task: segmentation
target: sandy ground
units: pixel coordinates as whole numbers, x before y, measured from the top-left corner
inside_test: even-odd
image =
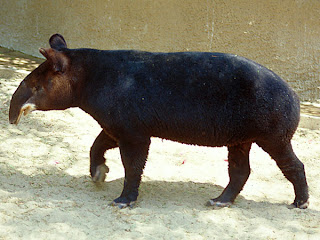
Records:
[[[124,239],[279,239],[320,239],[320,162],[320,131],[299,128],[293,139],[293,145],[296,153],[305,165],[310,191],[310,207],[306,210],[286,208],[294,199],[292,185],[285,179],[271,158],[254,144],[250,154],[252,173],[244,189],[231,207],[217,210],[205,206],[206,201],[219,195],[228,182],[227,167],[227,149],[190,146],[152,138],[151,149],[140,189],[140,195],[135,209],[121,209],[107,205],[121,193],[124,173],[118,150],[109,151],[106,155],[110,171],[105,182],[97,185],[92,182],[89,176],[89,149],[100,129],[96,122],[89,116],[77,108],[64,111],[36,112],[22,119],[18,126],[8,125],[8,106],[12,94],[27,72],[35,67],[39,60],[0,48],[0,239]]]

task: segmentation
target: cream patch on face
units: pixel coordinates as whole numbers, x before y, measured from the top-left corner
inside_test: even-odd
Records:
[[[23,105],[20,110],[19,115],[15,123],[16,124],[18,124],[23,113],[24,115],[25,116],[31,112],[35,110],[36,110],[36,108],[35,104],[31,103],[27,103]]]

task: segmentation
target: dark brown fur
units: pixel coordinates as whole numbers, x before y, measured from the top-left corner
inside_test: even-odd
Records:
[[[220,196],[209,201],[210,205],[227,206],[232,203],[242,189],[250,174],[249,153],[252,143],[256,143],[272,156],[287,179],[293,184],[296,196],[292,206],[306,208],[308,204],[308,189],[303,165],[294,153],[290,141],[299,123],[299,98],[284,80],[268,69],[250,60],[232,54],[191,52],[177,53],[155,53],[136,51],[104,51],[92,49],[68,49],[65,41],[61,35],[55,34],[50,39],[51,48],[39,50],[48,59],[31,73],[21,84],[13,96],[10,107],[10,122],[15,124],[23,111],[34,108],[40,110],[63,109],[70,107],[80,107],[98,121],[103,129],[95,141],[90,152],[90,172],[94,181],[103,181],[108,170],[105,164],[104,154],[109,149],[119,147],[125,171],[124,192],[112,203],[121,207],[130,205],[135,202],[138,196],[138,190],[148,153],[151,137],[159,137],[189,144],[208,146],[227,146],[229,151],[229,170],[230,182]]]

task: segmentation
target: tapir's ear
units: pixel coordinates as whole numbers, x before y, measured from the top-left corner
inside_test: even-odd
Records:
[[[51,36],[49,40],[49,43],[51,47],[52,48],[59,51],[60,50],[64,48],[67,48],[67,45],[65,40],[62,35],[58,34],[55,34]]]
[[[49,48],[40,48],[39,50],[42,55],[48,60],[52,62],[54,70],[57,72],[65,72],[66,68],[68,67],[69,61],[68,57],[62,52],[56,51],[55,49]]]

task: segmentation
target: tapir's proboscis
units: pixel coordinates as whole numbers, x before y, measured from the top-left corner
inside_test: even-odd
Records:
[[[242,189],[250,174],[249,153],[252,144],[255,143],[271,156],[284,175],[293,185],[295,197],[291,207],[308,208],[308,188],[303,164],[297,157],[292,149],[291,140],[297,128],[300,117],[300,105],[298,97],[288,84],[272,71],[248,59],[231,54],[204,52],[187,52],[165,53],[123,50],[69,49],[63,37],[59,34],[55,34],[49,40],[50,48],[41,48],[40,53],[47,59],[23,80],[13,95],[10,105],[9,116],[10,123],[18,124],[21,116],[35,110],[62,110],[72,107],[79,107],[93,117],[103,129],[92,145],[90,152],[90,173],[94,182],[103,182],[109,169],[105,163],[105,151],[114,148],[119,148],[125,172],[124,185],[121,195],[112,202],[113,206],[124,207],[133,206],[138,196],[138,190],[148,153],[151,137],[156,137],[176,141],[181,143],[213,147],[228,146],[228,161],[229,183],[219,197],[209,200],[208,204],[217,207],[230,206]]]

